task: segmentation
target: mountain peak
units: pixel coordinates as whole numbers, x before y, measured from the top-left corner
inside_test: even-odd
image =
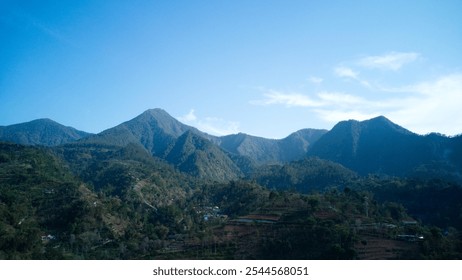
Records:
[[[166,111],[160,108],[155,108],[153,109],[149,109],[143,112],[141,115],[161,116],[167,117],[171,117]]]
[[[369,120],[373,121],[371,120],[378,121],[382,121],[391,122],[389,119],[382,115],[378,115],[380,116],[375,117]]]
[[[384,116],[381,115],[367,120],[361,121],[353,120],[351,119],[347,121],[342,121],[338,123],[333,127],[331,131],[343,131],[350,130],[356,135],[362,132],[367,131],[375,132],[382,131],[382,132],[387,131],[391,132],[392,131],[397,132],[403,134],[415,134],[408,130],[396,124]]]
[[[42,118],[23,123],[2,127],[0,127],[0,139],[4,141],[27,145],[34,145],[55,146],[78,140],[90,135],[90,133],[80,131],[71,127],[63,125],[55,121],[48,118]]]
[[[324,159],[328,159],[342,164],[362,174],[372,173],[376,172],[397,175],[403,174],[418,164],[425,154],[426,147],[424,145],[421,137],[392,122],[384,116],[379,116],[368,120],[362,121],[351,120],[338,123],[333,129],[320,138],[309,152],[309,156],[317,156]]]
[[[360,122],[363,129],[384,130],[391,130],[404,134],[415,134],[408,130],[394,123],[390,120],[387,118],[383,116],[379,116],[362,122]]]
[[[49,118],[38,118],[40,119],[36,119],[29,122],[25,122],[28,123],[46,124],[55,124],[60,125],[59,123]]]
[[[118,146],[124,146],[130,143],[140,144],[152,154],[158,156],[163,156],[167,148],[175,142],[177,138],[184,134],[185,132],[190,130],[205,138],[208,136],[195,128],[181,123],[162,109],[157,108],[147,110],[134,118],[117,126],[104,131],[86,141],[90,143],[97,143]]]
[[[125,123],[136,121],[140,122],[149,121],[155,120],[160,123],[171,122],[178,122],[178,121],[162,109],[158,108],[154,109],[149,109],[145,111],[131,120]]]
[[[144,112],[133,119],[122,124],[132,129],[139,130],[142,126],[145,129],[152,130],[152,129],[156,130],[160,129],[165,133],[170,135],[176,138],[183,134],[184,132],[193,128],[183,124],[170,115],[164,110],[159,108],[149,109]]]

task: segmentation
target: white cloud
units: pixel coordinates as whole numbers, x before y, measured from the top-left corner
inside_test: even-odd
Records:
[[[314,107],[323,105],[318,101],[316,101],[305,95],[298,93],[286,93],[274,90],[270,90],[264,94],[265,99],[261,100],[251,101],[252,104],[257,105],[284,105],[288,107]]]
[[[220,118],[212,117],[198,118],[196,114],[194,109],[191,109],[188,113],[181,117],[178,117],[178,120],[188,125],[195,127],[200,130],[209,134],[219,136],[227,135],[231,134],[235,134],[239,132],[239,123],[232,121],[227,121]]]
[[[363,120],[372,118],[379,115],[384,115],[399,124],[414,132],[422,134],[437,132],[453,135],[462,133],[462,72],[444,76],[437,79],[393,89],[395,93],[401,93],[399,98],[386,95],[382,96],[378,95],[378,91],[374,91],[374,100],[355,95],[339,92],[320,92],[312,96],[305,95],[300,93],[288,93],[272,90],[265,94],[265,99],[252,103],[258,105],[284,105],[288,107],[304,107],[316,114],[321,119],[331,124],[344,120],[351,119]]]
[[[316,109],[315,111],[318,115],[318,117],[327,122],[334,124],[344,120],[348,120],[352,119],[360,121],[370,119],[379,115],[381,114],[376,113],[369,113],[363,112],[360,110],[348,110],[328,109]]]
[[[308,79],[309,82],[315,84],[321,84],[323,81],[323,79],[319,77],[314,76],[310,76]]]
[[[285,93],[273,90],[268,93],[263,95],[267,98],[253,103],[257,105],[284,105],[287,107],[292,107],[296,106],[300,107],[304,107],[315,113],[317,117],[331,124],[347,119],[355,119],[362,120],[374,117],[380,114],[380,109],[386,107],[385,105],[379,102],[370,101],[359,96],[338,92],[319,92],[312,97],[298,93]]]
[[[421,134],[426,134],[432,132],[437,132],[449,135],[454,135],[462,133],[462,73],[456,73],[437,78],[437,79],[403,87],[394,91],[402,93],[400,98],[391,98],[387,96],[381,97],[374,101],[353,95],[338,93],[323,93],[317,94],[326,106],[319,108],[312,110],[322,119],[328,122],[333,123],[343,120],[350,119],[365,120],[380,115],[384,115],[400,125],[414,132]]]
[[[420,54],[413,52],[391,52],[384,55],[378,56],[366,56],[353,64],[359,65],[366,68],[373,68],[385,70],[391,70],[396,71],[406,64],[410,63],[416,60],[420,57]],[[354,80],[358,82],[363,86],[370,89],[381,90],[383,88],[372,83],[360,76],[360,72],[356,71],[350,67],[342,65],[334,68],[334,74],[338,77],[342,78],[346,78]]]
[[[370,88],[372,88],[371,84],[367,81],[359,77],[359,72],[356,72],[352,69],[348,67],[343,66],[339,66],[334,69],[335,76],[336,75],[341,78],[350,78],[357,81],[362,85],[365,87]]]
[[[178,118],[181,122],[186,122],[184,123],[193,122],[197,120],[197,116],[195,114],[195,110],[193,109],[191,109],[188,114],[187,114],[183,116]]]
[[[404,126],[409,127],[412,131],[423,134],[431,132],[438,132],[450,135],[453,135],[462,133],[462,115],[461,111],[462,105],[462,73],[456,73],[444,76],[432,81],[423,82],[415,85],[411,85],[403,88],[403,92],[406,91],[412,94],[406,98],[394,101],[397,106],[396,110],[389,112],[390,116]]]
[[[325,91],[317,93],[314,98],[300,93],[285,93],[280,91],[270,90],[269,92],[264,94],[265,99],[255,101],[251,101],[252,104],[257,105],[284,105],[287,107],[299,107],[314,108],[335,107],[339,108],[357,106],[362,107],[371,106],[378,106],[378,105],[361,97],[339,92],[327,92]]]
[[[368,105],[365,103],[371,103],[361,97],[343,93],[331,92],[322,92],[317,94],[317,95],[325,104],[343,106],[365,105]]]
[[[462,134],[462,72],[448,74],[429,80],[410,84],[403,86],[397,86],[392,83],[387,85],[387,81],[371,82],[363,77],[367,73],[366,69],[379,69],[396,71],[420,58],[421,54],[414,52],[392,52],[379,56],[367,56],[350,63],[356,67],[343,63],[333,68],[333,73],[336,77],[357,82],[365,88],[358,88],[359,95],[335,91],[322,91],[315,93],[307,94],[296,92],[287,92],[275,90],[267,90],[263,94],[264,99],[250,102],[257,105],[282,105],[288,107],[302,107],[311,112],[318,118],[331,125],[343,120],[350,119],[365,120],[379,115],[383,115],[412,131],[421,134],[426,134],[432,132],[437,132],[449,135]],[[320,84],[323,80],[312,75],[307,81]],[[355,68],[361,66],[361,73]]]
[[[213,135],[220,136],[232,134],[235,134],[239,132],[239,123],[234,121],[227,121],[220,118],[210,117],[208,117],[203,120],[198,121],[197,124],[197,128],[202,131],[206,132]]]
[[[367,68],[374,68],[386,70],[391,70],[396,71],[406,64],[410,63],[416,60],[420,55],[419,53],[411,52],[392,52],[387,54],[379,56],[370,56],[362,58],[359,62],[359,65],[363,66]]]
[[[334,73],[339,77],[343,78],[347,78],[358,79],[358,77],[359,73],[354,71],[350,68],[342,66],[339,66],[334,69]]]
[[[315,108],[314,111],[320,119],[333,124],[343,120],[353,119],[358,120],[364,120],[372,118],[379,115],[381,104],[377,102],[368,100],[359,96],[337,92],[322,92],[317,94],[317,95],[324,104],[323,108]]]

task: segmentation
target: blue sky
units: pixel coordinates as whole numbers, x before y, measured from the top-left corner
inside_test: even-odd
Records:
[[[423,134],[434,131],[450,135],[462,134],[462,1],[259,1],[255,0],[209,1],[57,1],[16,1],[0,0],[0,125],[7,125],[47,117],[66,125],[90,132],[99,132],[132,118],[149,108],[162,108],[183,122],[215,135],[241,132],[279,139],[301,128],[331,128],[339,121],[349,119],[362,120],[382,115],[415,132]]]

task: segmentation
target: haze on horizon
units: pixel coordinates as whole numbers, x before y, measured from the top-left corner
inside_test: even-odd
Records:
[[[416,133],[438,132],[450,135],[462,134],[462,53],[462,21],[460,17],[462,1],[356,1],[348,3],[344,1],[168,1],[28,1],[24,3],[9,0],[0,2],[0,125],[8,125],[45,117],[87,132],[99,132],[132,118],[151,108],[161,108],[182,122],[214,135],[222,135],[240,132],[270,138],[282,138],[301,128],[320,128],[329,129],[339,121],[351,119],[364,120],[380,115]]]

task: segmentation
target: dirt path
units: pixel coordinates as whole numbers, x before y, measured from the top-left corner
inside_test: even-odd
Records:
[[[157,212],[157,208],[151,204],[147,201],[142,193],[141,189],[145,186],[146,186],[146,181],[142,180],[135,184],[133,188],[137,194],[143,202],[144,204],[153,209]]]

